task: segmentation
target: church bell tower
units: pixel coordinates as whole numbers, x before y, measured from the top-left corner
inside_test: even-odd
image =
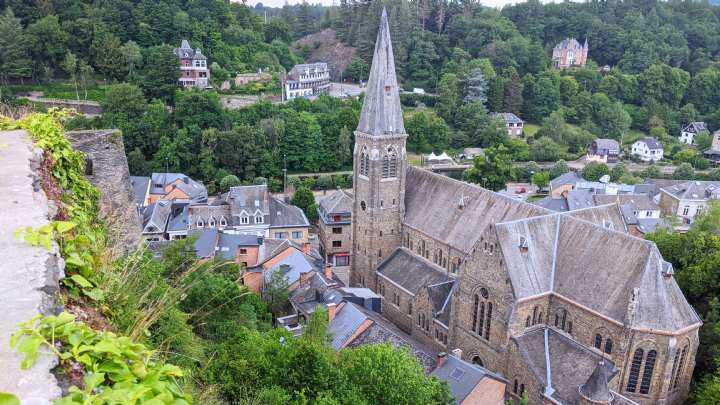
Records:
[[[404,215],[404,197],[406,158],[406,134],[403,121],[387,14],[384,8],[377,36],[372,64],[358,127],[355,133],[353,176],[354,197],[353,218],[353,265],[351,275],[351,285],[376,289],[376,267],[394,250],[401,245],[401,221]]]

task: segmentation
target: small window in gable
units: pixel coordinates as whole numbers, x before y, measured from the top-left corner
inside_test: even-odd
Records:
[[[255,217],[255,223],[258,224],[262,224],[264,221],[264,219],[262,215],[261,214],[257,214]]]
[[[241,218],[241,224],[249,224],[249,216],[245,215],[242,215]]]
[[[522,236],[520,236],[519,241],[519,248],[522,253],[523,251],[523,253],[528,251],[528,242],[526,238]]]
[[[227,221],[225,217],[221,217],[220,222],[220,226],[227,226]]]
[[[214,218],[215,217],[211,217],[208,222],[209,227],[215,227],[216,223],[216,222]]]
[[[196,223],[196,225],[199,229],[200,228],[204,227],[204,221],[200,218],[199,218]]]

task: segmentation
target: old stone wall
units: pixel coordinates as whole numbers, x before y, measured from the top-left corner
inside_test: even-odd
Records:
[[[406,333],[411,334],[413,327],[413,319],[409,312],[414,300],[412,296],[383,277],[378,277],[378,285],[382,284],[382,287],[378,289],[383,297],[382,310],[383,315]],[[399,297],[399,301],[395,301],[395,297]]]
[[[444,243],[434,239],[417,230],[406,225],[402,228],[403,234],[402,242],[405,247],[433,262],[453,274],[458,274],[462,261],[466,254],[457,249],[451,247]]]
[[[55,314],[62,310],[55,298],[63,272],[64,265],[56,245],[49,251],[40,246],[33,246],[14,237],[15,232],[29,227],[37,228],[47,224],[55,209],[42,190],[37,172],[41,162],[42,150],[34,149],[32,142],[24,131],[0,132],[0,172],[4,175],[0,185],[0,251],[4,254],[0,263],[0,307],[2,311],[0,318],[0,392],[11,392],[28,404],[48,404],[62,393],[51,371],[57,363],[57,357],[43,351],[33,366],[25,371],[20,368],[20,362],[24,356],[10,347],[9,342],[11,334],[17,331],[17,325],[39,314]]]
[[[133,191],[130,184],[130,176],[121,132],[115,129],[102,130],[71,131],[66,133],[66,137],[72,142],[74,148],[85,153],[87,157],[86,161],[87,165],[86,172],[87,177],[98,189],[100,193],[100,215],[107,224],[113,253],[122,253],[135,249],[139,245],[141,233],[141,221],[135,205]]]

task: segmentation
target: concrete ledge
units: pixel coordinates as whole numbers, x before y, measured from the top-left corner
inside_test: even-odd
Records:
[[[59,362],[53,354],[42,354],[34,366],[27,370],[20,370],[20,363],[23,356],[9,347],[9,338],[17,329],[17,324],[39,314],[49,314],[58,312],[55,296],[58,289],[58,282],[63,276],[64,264],[55,245],[50,253],[42,247],[35,247],[14,238],[15,230],[29,227],[39,227],[48,223],[49,212],[54,212],[39,184],[39,180],[35,174],[40,162],[42,150],[34,149],[32,142],[24,131],[0,131],[0,171],[3,175],[3,180],[0,184],[0,251],[4,257],[0,261],[0,307],[2,311],[0,318],[0,391],[10,392],[18,396],[24,404],[44,404],[60,397],[61,390],[51,370]]]

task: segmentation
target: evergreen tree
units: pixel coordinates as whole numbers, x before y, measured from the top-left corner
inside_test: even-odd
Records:
[[[481,69],[478,68],[471,71],[463,80],[464,86],[464,95],[463,103],[478,103],[485,104],[487,101],[487,82]]]
[[[27,55],[28,39],[23,29],[19,18],[16,18],[9,6],[0,17],[0,80],[4,85],[11,79],[19,79],[27,77],[31,74],[31,62]],[[0,97],[2,92],[0,89]]]

